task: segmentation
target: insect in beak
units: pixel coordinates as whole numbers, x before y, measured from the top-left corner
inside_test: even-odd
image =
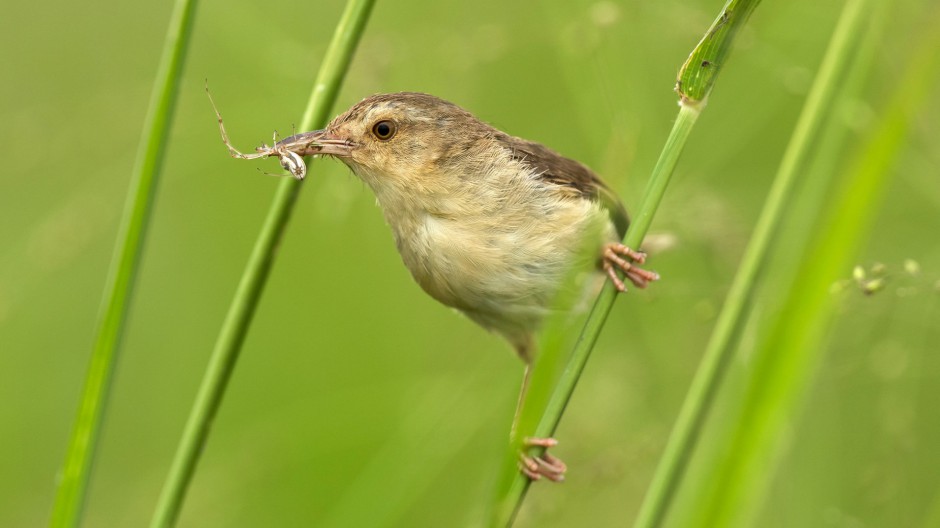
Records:
[[[279,158],[280,165],[297,179],[304,179],[306,172],[306,165],[302,157],[293,151],[287,150],[278,150],[276,144],[274,151]]]
[[[231,143],[225,130],[222,118],[213,100],[206,84],[206,92],[217,118],[222,139],[232,157],[245,160],[260,159],[268,157],[277,157],[281,166],[295,178],[301,180],[305,178],[307,168],[303,156],[320,154],[340,156],[348,155],[354,144],[348,140],[336,137],[323,130],[296,134],[279,141],[275,138],[274,146],[263,145],[256,148],[256,152],[252,154],[245,154],[236,149]]]

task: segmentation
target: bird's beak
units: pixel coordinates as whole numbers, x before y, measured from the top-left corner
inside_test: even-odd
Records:
[[[355,145],[351,140],[332,133],[326,129],[293,135],[277,142],[276,147],[294,152],[301,156],[316,155],[330,155],[340,157],[348,157]]]

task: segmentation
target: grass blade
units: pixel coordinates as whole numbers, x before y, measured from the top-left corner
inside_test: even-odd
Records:
[[[718,461],[712,471],[714,487],[697,495],[695,511],[702,512],[703,526],[749,525],[749,518],[763,501],[789,427],[802,402],[825,349],[823,342],[836,302],[830,286],[848,273],[857,251],[872,226],[881,198],[893,172],[889,170],[901,146],[917,109],[930,95],[940,68],[937,52],[940,41],[937,34],[931,34],[899,77],[898,88],[868,140],[861,145],[832,196],[816,236],[806,243],[813,258],[803,260],[798,267],[799,287],[791,288],[783,304],[782,315],[762,341],[739,419],[724,445],[729,455]],[[865,0],[853,0],[847,9],[863,9]]]
[[[177,0],[170,20],[163,52],[149,106],[120,226],[118,238],[110,266],[97,332],[78,412],[58,486],[50,523],[54,527],[77,526],[80,521],[91,473],[123,330],[131,302],[136,273],[140,260],[170,128],[196,6],[196,0]]]
[[[759,273],[765,262],[773,235],[780,223],[798,171],[803,165],[823,118],[826,114],[824,110],[831,104],[840,77],[851,54],[853,43],[863,20],[859,3],[853,0],[847,6],[799,119],[767,199],[702,360],[691,385],[634,526],[644,528],[660,525],[682,477],[689,458],[722,379],[726,364]]]
[[[630,247],[639,247],[651,224],[654,215],[663,197],[685,143],[712,89],[718,73],[724,64],[738,29],[746,22],[759,0],[730,0],[725,5],[721,13],[692,52],[680,71],[676,87],[680,97],[680,111],[654,169],[638,213],[633,219],[623,242]],[[530,394],[551,394],[545,405],[528,400],[522,410],[518,438],[529,436],[548,437],[553,435],[615,300],[616,292],[610,284],[606,284],[596,301],[586,320],[560,378],[555,383],[547,369],[535,367],[531,381]],[[497,489],[491,526],[508,526],[512,524],[524,498],[530,482],[517,471],[515,461],[519,446],[514,442],[509,447]],[[561,362],[561,347],[547,346],[540,351],[539,363]],[[533,431],[530,424],[537,424]],[[545,388],[553,384],[551,391]]]
[[[278,244],[285,229],[302,183],[291,178],[284,178],[281,182],[245,269],[223,325],[184,431],[151,524],[154,528],[173,526],[178,516],[187,490],[209,432],[212,421],[218,409],[274,260]],[[326,53],[300,126],[300,130],[311,130],[325,125],[374,3],[374,0],[349,0]]]

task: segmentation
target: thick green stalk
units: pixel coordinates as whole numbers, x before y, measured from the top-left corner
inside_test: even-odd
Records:
[[[127,196],[101,307],[96,338],[86,377],[81,400],[64,465],[61,473],[50,523],[54,527],[70,527],[79,525],[86,497],[96,449],[125,322],[129,312],[138,265],[140,261],[174,109],[196,6],[196,0],[177,0],[170,20],[163,52],[150,101],[140,145]]]
[[[728,358],[733,350],[734,338],[739,329],[758,276],[764,264],[775,232],[782,219],[786,205],[789,201],[794,182],[813,144],[827,108],[831,105],[838,82],[852,53],[852,46],[861,24],[861,1],[850,0],[834,33],[828,49],[787,148],[768,196],[699,367],[693,380],[635,523],[636,528],[660,526],[680,481],[723,376]]]
[[[291,178],[283,178],[251,254],[222,328],[188,420],[151,523],[154,528],[174,526],[214,418],[220,404],[276,255],[276,250],[285,229],[302,183]],[[300,126],[300,130],[311,130],[325,126],[375,0],[350,0],[337,27],[330,45],[325,55]]]
[[[625,236],[624,243],[631,247],[639,247],[661,202],[682,150],[695,122],[706,102],[719,72],[724,65],[738,29],[744,24],[761,0],[729,0],[718,17],[692,52],[680,71],[675,88],[680,96],[680,111],[651,176],[642,203]],[[549,437],[554,434],[617,295],[613,287],[608,283],[602,290],[586,320],[565,367],[555,386],[544,409],[538,409],[533,404],[524,406],[519,422],[521,430],[517,436]],[[531,482],[515,470],[515,454],[520,446],[514,441],[509,448],[499,486],[491,526],[508,526],[512,524]],[[529,389],[534,393],[536,385],[554,382],[535,368]],[[560,351],[544,347],[540,352],[544,358],[561,358]],[[534,432],[527,429],[526,424],[538,422]],[[534,420],[532,413],[540,413],[538,420]],[[537,454],[539,449],[533,448],[532,453]]]

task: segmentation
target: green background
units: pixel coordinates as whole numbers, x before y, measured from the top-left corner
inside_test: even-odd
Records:
[[[523,369],[506,344],[424,295],[401,264],[373,197],[339,162],[315,161],[183,511],[180,526],[476,526],[485,518]],[[171,5],[104,1],[92,5],[54,0],[40,6],[8,5],[0,25],[0,139],[5,150],[0,202],[0,526],[40,526],[46,523],[88,359],[103,285]],[[275,161],[244,162],[228,158],[202,87],[207,77],[235,145],[246,151],[297,123],[342,5],[205,2],[200,5],[163,174],[86,510],[87,527],[143,526],[149,519],[204,366],[277,182],[255,170],[275,171]],[[745,28],[687,148],[652,230],[676,241],[650,260],[664,281],[618,301],[558,433],[570,478],[562,485],[537,485],[528,496],[517,526],[626,526],[632,522],[840,9],[839,2],[763,2]],[[334,114],[373,92],[420,90],[450,99],[510,133],[542,142],[593,167],[617,189],[629,207],[637,202],[675,113],[674,74],[722,6],[714,1],[504,3],[490,0],[458,3],[378,2]],[[860,264],[885,263],[888,287],[872,297],[847,289],[805,412],[792,422],[791,437],[758,520],[758,526],[940,526],[940,270],[940,105],[932,100],[916,117]],[[895,1],[864,97],[844,103],[838,117],[852,130],[848,153],[880,111],[908,57],[938,17],[930,1]],[[741,394],[749,357],[736,359],[713,424],[719,428]],[[920,274],[904,273],[907,258],[919,262]],[[709,477],[693,471],[692,486]]]

